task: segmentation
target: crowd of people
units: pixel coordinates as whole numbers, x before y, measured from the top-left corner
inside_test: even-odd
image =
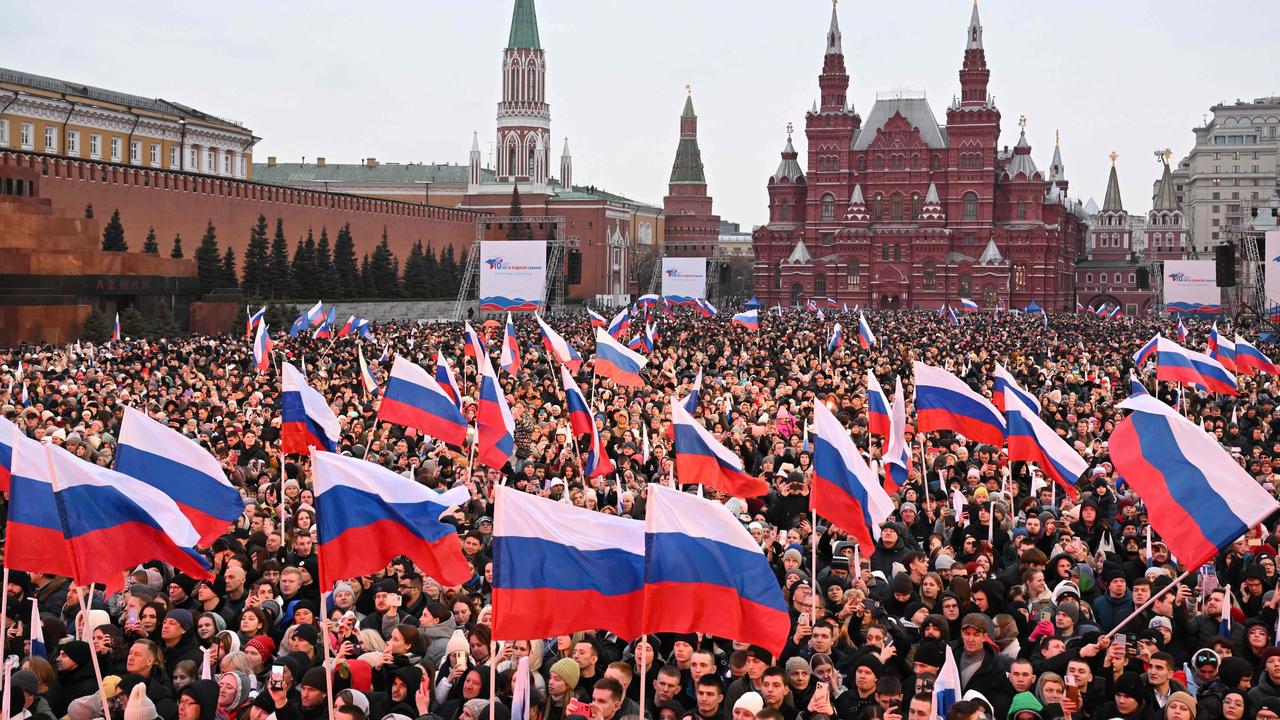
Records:
[[[314,501],[306,456],[280,456],[280,376],[254,371],[249,340],[229,335],[12,348],[0,356],[0,413],[33,439],[62,446],[88,462],[111,466],[124,406],[135,407],[195,440],[217,457],[244,498],[244,515],[205,551],[216,579],[201,582],[156,563],[136,569],[121,593],[94,591],[83,614],[80,592],[67,577],[10,571],[4,654],[14,660],[7,691],[11,718],[87,720],[318,720],[333,710],[338,720],[506,720],[641,720],[710,720],[928,720],[934,684],[951,648],[963,689],[948,717],[999,720],[1280,720],[1280,668],[1275,517],[1241,538],[1204,569],[1181,568],[1157,535],[1148,549],[1146,508],[1109,463],[1108,436],[1121,417],[1135,350],[1171,322],[1161,318],[1102,319],[1083,314],[968,313],[959,325],[928,311],[867,312],[879,342],[867,351],[852,343],[827,353],[833,321],[856,327],[853,314],[763,311],[758,332],[681,309],[655,315],[660,335],[639,389],[617,387],[583,367],[577,376],[617,474],[583,481],[581,439],[572,437],[554,366],[532,317],[517,319],[523,365],[516,375],[498,372],[515,420],[516,453],[503,469],[472,465],[472,453],[377,419],[378,398],[361,387],[355,344],[363,342],[366,358],[400,354],[429,369],[438,350],[453,362],[474,420],[477,373],[457,323],[381,324],[371,340],[278,337],[273,367],[292,361],[327,399],[341,424],[340,452],[388,466],[436,490],[465,484],[472,499],[451,514],[475,576],[460,587],[444,587],[400,557],[378,574],[319,588]],[[686,396],[699,370],[704,378],[697,418],[772,489],[754,498],[718,497],[761,544],[792,613],[792,633],[780,655],[726,638],[669,634],[627,639],[596,631],[501,644],[491,641],[493,487],[500,483],[605,513],[644,518],[647,482],[678,483],[668,434],[671,398]],[[867,433],[867,372],[889,389],[901,377],[910,409],[913,359],[946,368],[989,397],[997,361],[1042,402],[1042,418],[1089,463],[1075,498],[999,448],[945,432],[907,433],[913,457],[910,481],[893,496],[896,508],[872,547],[857,547],[841,529],[810,513],[813,466],[804,435],[812,400],[825,401],[876,466],[884,439]],[[1272,494],[1280,492],[1280,419],[1272,376],[1240,377],[1240,396],[1218,396],[1156,382],[1147,369],[1138,374],[1153,395],[1190,415]],[[546,319],[589,360],[594,343],[588,317],[580,312]],[[527,707],[515,691],[523,657],[532,677]],[[32,617],[39,617],[44,654],[31,646]],[[968,503],[957,517],[951,498],[957,488]],[[489,328],[489,348],[496,357],[501,328]],[[1208,326],[1188,321],[1194,346]],[[1196,572],[1161,594],[1186,569]],[[374,363],[382,383],[391,366]],[[335,659],[324,665],[326,638]],[[1130,619],[1156,593],[1160,599]]]

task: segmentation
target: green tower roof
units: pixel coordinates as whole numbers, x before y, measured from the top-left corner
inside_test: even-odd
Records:
[[[515,0],[509,39],[507,47],[515,49],[541,49],[539,38],[534,0]]]
[[[706,184],[700,153],[700,149],[696,138],[682,138],[679,143],[669,183],[693,183]]]
[[[682,117],[696,117],[694,110],[690,93],[687,97],[682,114]]]

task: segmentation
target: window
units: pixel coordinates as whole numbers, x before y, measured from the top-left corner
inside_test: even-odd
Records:
[[[57,136],[58,132],[56,127],[47,126],[44,133],[45,149],[48,152],[56,152],[58,147],[58,141]]]
[[[786,203],[781,203],[780,208],[779,217],[781,221],[789,221],[791,218],[791,206]]]
[[[197,150],[193,147],[189,149],[186,169],[190,171],[199,171],[198,162],[198,157]]]
[[[969,298],[971,291],[971,280],[970,275],[966,272],[964,272],[959,275],[958,284],[958,292],[960,297],[965,298]]]
[[[857,168],[859,172],[866,172],[866,159],[865,155],[863,155],[858,157]]]
[[[160,167],[160,144],[151,144],[150,149],[150,164],[154,167]]]
[[[246,177],[246,160],[244,155],[238,155],[238,171],[237,173],[239,177]]]
[[[782,264],[779,260],[774,267],[774,289],[780,289],[782,281]]]
[[[859,285],[859,263],[855,260],[851,260],[847,267],[847,286],[854,287]]]
[[[1019,200],[1017,207],[1017,219],[1022,220],[1026,219],[1026,200]]]
[[[895,261],[899,261],[902,259],[901,252],[901,246],[898,242],[893,245],[893,255]]]
[[[1133,286],[1136,282],[1136,276],[1133,272],[1129,274],[1128,283]]]
[[[1093,282],[1093,274],[1091,273],[1086,273],[1085,280],[1086,284],[1092,284]]]
[[[72,130],[67,131],[67,154],[73,156],[78,156],[80,143],[80,131]]]
[[[824,221],[832,221],[834,218],[834,197],[830,194],[824,194],[821,199],[821,219]]]
[[[230,174],[231,170],[231,159],[229,154],[223,154],[223,158],[222,169],[223,174]]]
[[[923,281],[925,289],[932,290],[936,288],[936,264],[931,260],[925,262],[923,266]]]
[[[881,246],[881,257],[882,261],[888,261],[890,258],[890,250],[889,245],[886,243]]]
[[[968,221],[977,220],[977,210],[978,198],[975,192],[966,192],[963,197],[963,219]]]
[[[215,157],[215,153],[213,149],[207,149],[206,154],[204,169],[207,172],[216,172],[217,167]]]
[[[89,142],[89,153],[91,159],[101,159],[101,137],[96,134],[91,134]]]
[[[34,125],[30,123],[22,123],[20,130],[20,144],[23,149],[29,150],[33,149],[33,141]]]
[[[0,146],[8,147],[9,143],[9,121],[6,119],[0,119]]]
[[[897,193],[891,196],[891,220],[898,221],[903,220],[903,199],[901,194]]]
[[[1026,289],[1026,264],[1018,262],[1013,264],[1013,289],[1017,291],[1021,291]]]
[[[169,150],[169,161],[170,169],[178,169],[179,165],[179,148],[176,146],[171,146]]]
[[[113,162],[121,162],[122,143],[120,138],[111,138],[110,143],[110,157]]]
[[[911,200],[911,220],[916,221],[920,220],[921,210],[921,199],[919,195],[913,193]]]
[[[130,141],[130,156],[129,161],[132,163],[137,164],[141,162],[141,141]]]
[[[879,222],[883,217],[883,196],[878,194],[873,198],[872,219]]]
[[[976,245],[976,236],[971,233],[963,235],[963,244],[969,246]]]
[[[814,277],[814,290],[815,294],[825,294],[827,289],[826,286],[826,277],[823,275],[818,275]]]

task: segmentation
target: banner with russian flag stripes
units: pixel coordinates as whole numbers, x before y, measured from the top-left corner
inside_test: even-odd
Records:
[[[813,510],[853,537],[865,555],[873,555],[879,525],[888,519],[894,510],[893,502],[877,477],[862,457],[847,430],[823,402],[815,400],[812,433],[814,474],[811,501]]]
[[[281,452],[285,454],[307,454],[311,446],[335,452],[341,432],[338,421],[323,395],[309,386],[303,374],[290,363],[284,361],[281,365],[282,373],[281,419]]]
[[[671,408],[674,437],[675,471],[680,482],[684,484],[701,484],[729,494],[735,497],[755,497],[768,493],[769,488],[766,482],[745,472],[741,458],[722,444],[678,402],[672,402]]]
[[[154,420],[141,411],[126,405],[113,469],[156,488],[173,500],[199,533],[201,546],[208,546],[227,531],[229,526],[244,513],[244,505],[239,492],[227,479],[217,459],[188,437]]]
[[[464,447],[468,427],[468,423],[455,401],[426,370],[397,354],[394,360],[383,397],[378,412],[378,419],[413,428],[456,447]]]
[[[721,504],[657,484],[650,484],[645,523],[644,610],[641,632],[702,633],[761,646],[776,656],[783,650],[790,632],[790,616],[776,577],[763,552],[744,526]]]
[[[394,557],[404,554],[424,573],[446,587],[460,585],[472,579],[475,572],[462,553],[461,543],[455,526],[440,521],[440,516],[451,508],[470,501],[469,489],[460,485],[440,494],[385,467],[356,458],[315,450],[312,455],[315,490],[321,590],[327,592],[337,580],[371,574],[383,570]]]
[[[946,370],[915,361],[913,365],[915,384],[915,405],[919,429],[923,432],[950,430],[977,441],[998,446],[1003,445],[1006,429],[1004,420],[997,409],[985,398],[979,395],[960,379]]]
[[[638,520],[608,515],[554,501],[505,486],[496,486],[493,537],[493,638],[499,640],[518,640],[556,636],[601,628],[627,640],[641,634],[645,563],[645,526]]]
[[[1184,567],[1197,567],[1212,560],[1220,551],[1280,508],[1275,499],[1221,447],[1215,438],[1165,404],[1150,395],[1132,396],[1117,406],[1134,412],[1116,427],[1109,439],[1109,450],[1118,474],[1124,477],[1146,505],[1151,525]]]

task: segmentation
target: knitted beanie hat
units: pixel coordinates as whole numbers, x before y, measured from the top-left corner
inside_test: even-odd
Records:
[[[580,675],[580,668],[576,661],[569,658],[562,658],[553,664],[550,669],[550,672],[560,677],[566,684],[570,690],[576,689]]]

